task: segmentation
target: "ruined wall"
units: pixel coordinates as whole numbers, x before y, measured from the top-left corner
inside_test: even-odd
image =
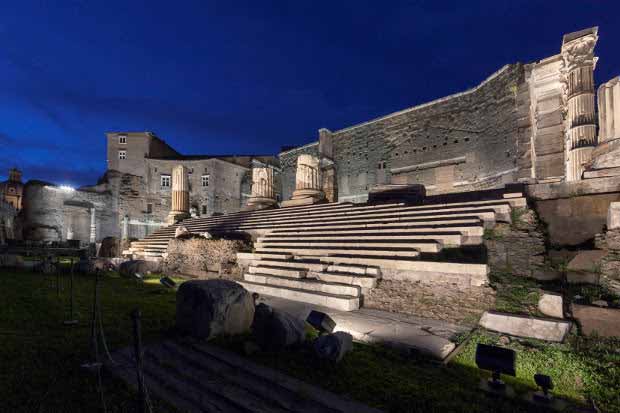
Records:
[[[0,199],[0,245],[4,244],[10,239],[20,239],[19,234],[16,233],[16,223],[17,211],[13,205],[6,202]]]
[[[523,64],[507,65],[473,89],[341,130],[332,132],[333,154],[337,176],[338,200],[343,201],[366,202],[369,189],[378,184],[393,183],[404,184],[423,183],[430,194],[501,187],[504,183],[515,182],[518,177],[518,160],[519,116],[517,109],[517,92],[520,85],[526,84]],[[294,187],[294,172],[295,158],[302,153],[318,153],[317,143],[280,154],[282,173],[282,188],[284,199],[288,199]],[[527,101],[522,111],[528,112]]]
[[[546,250],[545,235],[544,230],[535,212],[530,209],[514,209],[512,215],[513,222],[509,224],[498,223],[493,229],[485,231],[484,244],[487,250],[488,263],[492,271],[507,271],[515,275],[526,276],[531,276],[544,265]]]
[[[78,190],[70,190],[40,181],[29,181],[24,188],[24,205],[21,217],[23,228],[23,238],[28,240],[43,241],[65,241],[70,228],[74,231],[73,239],[78,239],[85,244],[90,241],[90,209],[95,208],[96,238],[97,243],[107,236],[117,236],[119,228],[116,214],[113,208],[113,197],[111,192],[102,188],[91,187]]]

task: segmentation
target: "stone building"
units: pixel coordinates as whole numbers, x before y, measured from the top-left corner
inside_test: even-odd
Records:
[[[496,188],[512,182],[541,183],[581,180],[596,151],[596,120],[593,72],[597,59],[594,55],[594,47],[598,38],[598,28],[592,28],[564,35],[560,53],[536,62],[506,65],[472,89],[335,131],[320,129],[318,141],[280,153],[283,199],[293,196],[297,158],[304,153],[329,161],[338,201],[365,202],[372,187],[388,184],[424,184],[428,194],[434,194]],[[610,86],[603,89],[610,95],[614,89]]]
[[[22,206],[23,193],[22,172],[15,168],[9,169],[9,175],[8,180],[0,183],[0,199],[14,207],[17,211],[21,210]]]

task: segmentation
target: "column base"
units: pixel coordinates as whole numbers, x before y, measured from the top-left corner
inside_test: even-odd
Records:
[[[251,197],[248,201],[246,205],[242,210],[249,211],[260,210],[272,208],[277,205],[277,201],[273,198],[259,197]]]
[[[181,211],[171,211],[168,215],[166,219],[166,224],[169,225],[173,225],[185,219],[190,218],[190,216],[189,212]]]
[[[294,192],[290,200],[282,201],[281,203],[281,207],[288,207],[295,206],[310,205],[325,202],[325,196],[323,191],[316,189],[299,189]]]

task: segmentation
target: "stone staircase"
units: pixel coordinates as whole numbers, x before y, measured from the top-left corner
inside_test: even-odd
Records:
[[[242,212],[217,217],[188,219],[181,223],[192,232],[220,232],[241,231],[250,233],[255,240],[253,253],[238,253],[238,262],[244,269],[243,286],[252,291],[346,311],[355,310],[362,306],[364,293],[375,287],[379,278],[455,284],[466,287],[485,285],[488,281],[488,265],[481,259],[472,259],[473,251],[482,244],[484,229],[493,227],[496,222],[511,222],[511,208],[526,208],[526,199],[518,194],[511,193],[492,199],[419,205],[400,203],[374,205],[342,203],[324,204],[249,212]],[[176,225],[156,231],[145,239],[133,243],[127,253],[133,256],[154,259],[161,257],[174,234]]]

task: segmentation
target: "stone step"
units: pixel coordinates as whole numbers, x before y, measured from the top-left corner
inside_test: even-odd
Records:
[[[231,227],[218,226],[217,228],[222,231],[236,231],[266,229],[272,230],[289,228],[309,228],[313,226],[362,224],[366,225],[375,224],[375,226],[381,226],[387,223],[397,223],[396,226],[401,223],[410,223],[427,224],[437,220],[460,219],[469,219],[476,218],[483,221],[485,228],[492,228],[495,224],[495,215],[494,211],[486,212],[481,211],[468,213],[457,213],[434,215],[415,215],[401,216],[392,214],[388,216],[376,216],[350,219],[344,219],[337,217],[331,219],[325,218],[318,221],[309,222],[306,220],[293,222],[289,221],[282,223],[264,223],[260,225],[244,224]],[[202,232],[211,230],[213,228],[205,225],[198,227],[187,227],[191,232]]]
[[[389,233],[385,233],[381,235],[372,235],[360,234],[342,235],[338,233],[334,233],[330,235],[314,236],[310,235],[294,236],[268,235],[257,239],[258,243],[286,242],[291,241],[307,241],[311,242],[320,241],[327,241],[336,240],[345,242],[366,241],[395,241],[408,240],[414,242],[418,240],[435,240],[444,245],[459,246],[463,240],[463,236],[459,233],[449,233],[427,234],[426,233],[410,235]]]
[[[257,252],[268,252],[289,253],[296,256],[307,257],[319,256],[320,257],[331,255],[348,255],[352,256],[361,255],[391,257],[407,257],[412,258],[420,256],[418,250],[396,250],[392,249],[388,250],[380,249],[342,249],[326,248],[282,247],[276,248],[257,248]]]
[[[302,269],[308,271],[322,271],[328,266],[324,263],[318,262],[310,262],[298,260],[285,261],[281,261],[265,259],[251,261],[251,265],[256,266],[270,266],[291,268],[298,269]]]
[[[336,236],[353,234],[357,235],[361,234],[368,235],[393,234],[431,234],[458,233],[470,236],[482,236],[484,233],[484,228],[480,225],[465,226],[459,225],[441,227],[430,225],[415,226],[398,228],[367,228],[363,226],[347,226],[343,229],[337,228],[330,228],[329,230],[313,229],[287,230],[276,230],[265,235],[264,238],[296,236],[332,235]]]
[[[270,274],[283,277],[296,278],[298,279],[306,277],[307,271],[306,269],[294,269],[283,267],[261,265],[259,266],[250,266],[248,269],[249,273],[254,274]]]
[[[241,281],[240,284],[249,291],[258,293],[258,294],[271,296],[318,305],[343,311],[353,311],[359,309],[360,305],[360,298],[356,297],[315,292],[270,285],[258,284],[246,281]]]
[[[283,287],[299,290],[303,290],[313,292],[317,292],[336,295],[340,295],[356,297],[360,297],[360,287],[350,284],[329,283],[321,279],[306,279],[286,278],[279,276],[273,276],[272,274],[258,273],[247,273],[243,276],[245,281],[258,284]]]
[[[489,267],[485,264],[456,263],[402,259],[395,259],[391,257],[373,257],[371,256],[359,257],[348,256],[344,255],[333,255],[326,257],[320,257],[321,261],[331,264],[335,263],[340,264],[361,264],[380,267],[384,278],[386,275],[384,269],[403,271],[413,273],[423,273],[431,279],[433,273],[449,274],[460,276],[465,276],[471,278],[471,285],[477,286],[482,285],[488,282]],[[417,274],[418,278],[424,275]]]
[[[366,289],[376,288],[377,283],[377,278],[373,276],[360,274],[356,274],[341,272],[320,272],[310,271],[307,276],[328,283],[332,283],[354,285]]]
[[[402,208],[390,210],[351,215],[333,214],[326,214],[323,216],[316,216],[300,218],[305,224],[311,223],[334,222],[359,222],[360,219],[365,221],[398,217],[418,218],[420,219],[438,217],[473,216],[477,216],[481,219],[485,220],[493,220],[497,219],[504,222],[510,222],[510,207],[506,205],[501,207],[451,208],[443,210],[425,210],[419,211]],[[295,220],[288,217],[269,219],[271,218],[267,218],[256,220],[247,219],[214,224],[205,223],[199,224],[189,224],[185,225],[191,232],[199,232],[201,228],[209,229],[214,227],[223,228],[234,228],[253,227],[267,224],[271,226],[273,225],[290,223]]]
[[[355,248],[361,249],[378,248],[410,248],[422,252],[436,253],[442,250],[442,244],[436,241],[432,241],[424,242],[424,240],[418,240],[407,242],[393,242],[389,241],[383,242],[359,241],[353,240],[348,242],[344,240],[332,241],[320,241],[304,240],[302,241],[287,241],[283,242],[271,241],[256,242],[254,245],[256,249],[273,248],[292,248],[296,249],[309,247],[342,249]]]
[[[375,277],[380,277],[381,273],[380,268],[371,266],[350,264],[346,265],[340,264],[332,264],[328,265],[326,270],[329,272],[346,273],[350,273],[358,275],[367,275]]]
[[[238,252],[236,255],[238,260],[247,260],[251,261],[258,260],[292,260],[293,256],[292,254],[284,253],[280,254],[276,253],[260,253],[242,252]]]

